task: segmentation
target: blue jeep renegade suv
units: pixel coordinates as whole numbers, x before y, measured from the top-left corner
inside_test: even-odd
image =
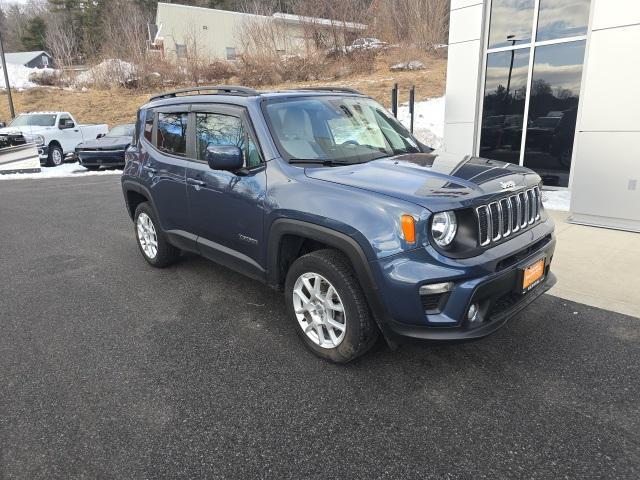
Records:
[[[122,187],[141,253],[149,264],[163,268],[178,258],[180,251],[194,252],[283,291],[291,323],[307,346],[317,355],[336,362],[347,362],[369,350],[381,333],[391,346],[405,339],[448,341],[473,339],[489,335],[553,285],[555,278],[549,269],[555,247],[554,226],[542,207],[539,175],[521,166],[481,158],[436,154],[416,140],[390,113],[370,98],[348,89],[316,89],[263,93],[246,88],[223,86],[181,90],[155,97],[139,110],[134,141],[127,152]]]

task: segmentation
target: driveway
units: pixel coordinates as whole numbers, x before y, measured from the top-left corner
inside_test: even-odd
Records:
[[[495,335],[475,343],[433,346],[406,346],[392,353],[384,345],[350,365],[336,366],[317,359],[305,350],[285,316],[281,295],[222,267],[191,255],[167,270],[152,270],[139,255],[116,176],[49,180],[0,181],[0,478],[363,478],[638,478],[640,471],[640,320],[546,295]]]

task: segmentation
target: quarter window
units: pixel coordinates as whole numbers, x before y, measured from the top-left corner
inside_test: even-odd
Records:
[[[158,117],[157,140],[157,148],[161,151],[172,155],[185,156],[186,152],[186,134],[188,113],[159,113]]]
[[[144,123],[144,136],[147,141],[152,142],[153,127],[154,119],[154,110],[147,110],[145,114]]]

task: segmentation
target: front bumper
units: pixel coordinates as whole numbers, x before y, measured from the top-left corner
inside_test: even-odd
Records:
[[[375,269],[383,311],[375,312],[384,333],[388,339],[400,343],[408,339],[443,341],[467,340],[484,337],[494,332],[518,312],[526,307],[555,284],[557,280],[550,269],[555,247],[552,221],[548,220],[510,241],[486,251],[478,257],[471,259],[455,259],[445,258],[429,247],[415,250],[379,261]],[[544,280],[528,293],[522,294],[522,269],[540,258],[545,258]],[[454,286],[435,307],[419,294],[420,285],[451,281]],[[471,304],[479,304],[479,319],[471,322],[466,318]]]
[[[76,156],[78,157],[80,165],[87,166],[103,166],[107,167],[124,166],[125,162],[125,151],[123,150],[110,151],[106,150],[98,151],[76,150]]]
[[[44,165],[48,159],[49,152],[49,148],[48,145],[40,145],[36,148],[38,148],[38,153],[41,164],[42,165]]]

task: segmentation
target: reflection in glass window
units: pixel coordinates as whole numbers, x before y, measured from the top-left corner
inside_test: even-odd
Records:
[[[228,115],[208,113],[196,113],[196,149],[197,159],[204,161],[206,158],[206,150],[209,145],[222,146],[236,146],[241,149],[246,160],[246,167],[251,168],[261,164],[261,156],[258,148],[246,131],[243,123],[240,118]]]
[[[489,158],[515,163],[519,162],[529,58],[529,48],[488,54],[487,59],[487,64],[481,132],[480,155]]]
[[[581,35],[586,35],[589,16],[589,9],[591,0],[540,0],[537,34],[537,41],[549,40]]]
[[[508,46],[525,44],[531,42],[531,34],[533,21],[534,7],[534,0],[493,0],[491,7],[490,25],[489,32],[489,48],[503,47]]]
[[[186,143],[187,113],[160,113],[158,117],[157,138],[157,148],[161,151],[174,155],[185,156],[186,152]]]
[[[576,122],[585,46],[585,41],[578,41],[553,45],[537,47],[535,52],[524,160],[524,165],[537,171],[542,177],[546,185],[567,187],[568,183]]]
[[[245,133],[241,119],[230,115],[197,113],[196,116],[196,129],[197,159],[204,161],[206,157],[206,151],[208,146],[236,146],[244,150],[245,140]]]

